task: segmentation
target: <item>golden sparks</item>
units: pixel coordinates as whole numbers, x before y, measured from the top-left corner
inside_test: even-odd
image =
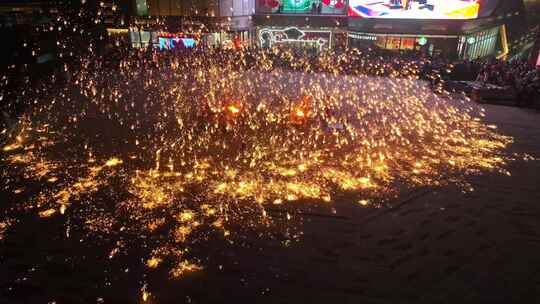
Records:
[[[114,167],[122,164],[124,162],[121,159],[117,158],[110,158],[105,164],[105,166],[110,167]]]
[[[269,236],[281,229],[287,230],[301,221],[294,209],[315,206],[336,214],[332,201],[345,193],[352,205],[378,206],[380,202],[399,195],[400,188],[437,187],[450,183],[462,185],[468,189],[467,176],[492,170],[510,175],[504,168],[509,159],[504,152],[513,139],[499,134],[496,127],[483,123],[483,111],[466,100],[454,100],[435,94],[428,84],[420,80],[421,63],[399,62],[400,68],[358,51],[351,51],[345,56],[325,52],[310,61],[286,50],[257,51],[243,50],[236,54],[209,52],[175,57],[155,53],[153,59],[143,59],[142,53],[120,60],[115,77],[104,71],[91,68],[98,59],[84,59],[72,83],[83,96],[62,93],[39,100],[35,108],[21,118],[16,132],[1,131],[7,142],[0,150],[5,179],[30,181],[39,186],[35,193],[14,182],[4,187],[17,196],[21,209],[43,218],[54,217],[81,224],[83,229],[65,229],[68,238],[78,230],[112,240],[115,246],[107,253],[110,259],[130,250],[116,240],[125,234],[144,242],[147,250],[140,263],[148,270],[168,266],[170,277],[177,278],[206,267],[190,249],[211,238],[233,242],[237,234],[253,231]],[[150,293],[146,284],[141,289],[142,302],[150,301]],[[8,229],[6,221],[0,217],[0,239]]]
[[[143,302],[147,302],[149,299],[151,295],[152,294],[148,291],[148,287],[145,283],[141,289],[141,298]]]
[[[9,220],[3,220],[5,221],[0,221],[0,241],[4,239],[4,236],[9,227],[13,224],[13,221]]]
[[[152,268],[156,268],[162,261],[162,259],[155,257],[151,257],[153,258],[148,259],[146,263],[147,267]]]
[[[199,271],[203,269],[201,266],[192,263],[187,261],[183,261],[179,263],[170,271],[170,275],[175,278],[178,278],[190,272]]]
[[[57,212],[55,209],[49,209],[39,212],[39,216],[44,218],[49,217],[53,215]]]
[[[369,203],[369,201],[364,199],[363,200],[359,200],[358,203],[363,206],[367,206]]]

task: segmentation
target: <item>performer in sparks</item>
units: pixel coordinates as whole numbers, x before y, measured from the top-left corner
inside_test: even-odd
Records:
[[[401,0],[401,3],[403,10],[407,10],[409,9],[410,1],[408,0]]]
[[[401,5],[401,0],[390,0],[390,7],[393,8],[400,7]]]
[[[409,9],[410,3],[410,1],[408,0],[391,0],[389,4],[392,9],[401,9],[405,10]]]

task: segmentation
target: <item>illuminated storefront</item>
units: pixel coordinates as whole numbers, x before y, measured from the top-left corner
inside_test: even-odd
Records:
[[[519,1],[481,0],[434,0],[430,1],[412,0],[388,0],[382,1],[350,0],[348,14],[349,18],[348,23],[349,32],[348,37],[348,46],[361,48],[374,47],[391,50],[412,50],[421,51],[430,55],[442,55],[449,58],[470,60],[487,57],[505,58],[510,52],[512,41],[518,39],[523,33],[519,26],[523,23],[523,3]]]
[[[320,51],[346,46],[348,0],[260,0],[256,2],[254,24],[256,35],[255,43],[259,46],[265,48],[275,47],[298,48]]]
[[[375,46],[382,49],[395,50],[420,50],[425,47],[429,40],[433,41],[435,39],[457,39],[457,37],[444,36],[440,37],[436,36],[401,35],[375,34],[351,32],[348,35],[350,47],[370,47]]]
[[[153,32],[147,31],[141,31],[134,29],[133,29],[129,32],[131,47],[136,48],[147,48],[151,43],[153,44],[154,39],[152,38]],[[155,46],[157,47],[158,42],[156,41]],[[156,39],[157,40],[157,36]]]
[[[254,28],[251,23],[251,18],[255,11],[255,0],[187,0],[183,1],[175,0],[135,0],[134,12],[135,16],[132,25],[138,29],[130,29],[130,40],[132,47],[141,48],[151,46],[163,49],[183,47],[189,48],[196,47],[212,47],[237,48],[249,45],[253,39]],[[159,37],[159,32],[178,33],[184,33],[185,37],[181,34],[176,37]],[[195,45],[193,45],[191,38],[195,39]]]
[[[199,44],[201,40],[200,34],[173,33],[157,31],[144,31],[132,30],[130,33],[130,43],[133,48],[146,48],[150,46],[153,48],[162,50],[183,49],[189,49],[193,48]]]
[[[256,37],[255,41],[256,45],[265,48],[276,47],[309,49],[315,51],[322,51],[346,45],[347,17],[348,0],[256,0],[254,23]]]
[[[158,31],[142,30],[131,30],[129,33],[130,46],[134,48],[147,48],[151,46],[156,49],[164,50],[183,49],[191,49],[197,47],[220,47],[226,49],[238,49],[244,47],[249,46],[250,32],[246,31],[235,32],[233,31],[225,31],[209,33],[174,33]]]
[[[505,38],[503,32],[504,26],[501,26],[477,32],[473,34],[460,37],[458,48],[459,58],[467,59],[471,60],[494,55],[501,57],[508,53],[507,46],[505,47],[506,36]]]
[[[504,42],[500,27],[496,27],[467,35],[420,35],[378,34],[374,34],[353,32],[348,34],[349,42],[349,46],[361,48],[374,47],[390,50],[409,50],[420,51],[424,50],[428,55],[437,55],[442,54],[449,57],[468,59],[475,59],[490,56],[500,56],[507,53],[504,48]]]
[[[519,52],[518,40],[523,31],[516,25],[522,21],[523,5],[522,1],[484,0],[335,0],[216,0],[212,2],[189,0],[202,8],[196,17],[178,17],[174,21],[163,19],[168,27],[143,25],[142,28],[164,29],[168,31],[197,32],[191,29],[200,28],[201,36],[196,45],[206,47],[238,48],[253,45],[267,48],[276,46],[313,49],[319,51],[338,48],[373,47],[390,50],[419,51],[432,55],[441,55],[456,59],[473,59],[491,56],[500,58]],[[159,46],[159,37],[155,37],[152,30],[130,33],[132,47],[144,47],[151,44]],[[147,12],[143,8],[159,0],[137,0],[137,8],[142,16]],[[174,10],[163,10],[167,5],[159,4],[159,15],[173,16]],[[190,6],[183,4],[177,12],[188,15]],[[204,27],[185,23],[190,20],[200,22]],[[148,14],[155,15],[156,5],[149,7]],[[200,16],[200,12],[205,12],[205,16]],[[174,0],[162,0],[168,3]]]

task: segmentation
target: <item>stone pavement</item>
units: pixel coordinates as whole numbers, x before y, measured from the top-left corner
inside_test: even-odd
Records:
[[[326,271],[331,275],[322,274],[336,293],[346,302],[370,303],[540,303],[540,161],[523,162],[519,161],[511,164],[512,177],[489,174],[471,180],[476,192],[465,194],[451,187],[427,194],[404,204],[399,208],[351,230],[346,244],[327,242],[336,254]],[[511,149],[540,156],[540,114],[519,109],[496,106],[487,106],[487,119],[499,126],[501,132],[516,137],[516,142]],[[316,299],[318,292],[312,292]]]
[[[465,194],[454,186],[421,193],[398,207],[379,216],[355,219],[312,217],[305,225],[305,234],[301,242],[286,249],[278,247],[257,253],[256,263],[240,262],[234,270],[226,268],[221,272],[159,286],[159,303],[181,301],[182,297],[172,290],[189,290],[193,293],[185,298],[196,303],[206,302],[291,303],[540,303],[540,161],[517,161],[510,164],[511,177],[492,173],[473,178],[471,182],[477,191]],[[517,108],[487,105],[487,120],[499,126],[500,132],[516,137],[511,151],[530,154],[540,158],[540,113]]]
[[[511,177],[488,172],[470,180],[476,191],[465,194],[452,185],[436,191],[419,191],[391,210],[379,209],[343,217],[305,215],[304,234],[300,242],[290,244],[286,249],[277,242],[269,242],[264,238],[248,238],[242,249],[209,245],[209,253],[213,258],[207,262],[208,268],[175,281],[167,280],[167,274],[157,271],[148,275],[146,281],[152,294],[148,303],[407,303],[540,303],[540,160],[510,162]],[[11,256],[3,261],[0,253],[0,270],[9,270],[0,275],[0,303],[140,303],[141,272],[133,267],[138,261],[118,261],[112,267],[107,259],[87,263],[80,262],[93,254],[75,243],[62,248],[46,240],[35,241],[35,227],[22,233],[18,248],[5,251]],[[523,109],[487,105],[487,120],[499,126],[499,131],[516,138],[510,150],[540,157],[540,113]],[[32,270],[36,257],[46,261],[41,271]],[[101,269],[122,269],[130,267],[121,277]],[[39,229],[62,229],[53,225],[36,224]]]

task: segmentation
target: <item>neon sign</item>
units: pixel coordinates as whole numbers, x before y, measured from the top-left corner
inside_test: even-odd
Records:
[[[331,48],[332,31],[316,30],[302,30],[295,27],[290,27],[288,28],[283,28],[279,29],[271,28],[264,28],[259,31],[259,40],[261,47],[271,48],[276,45],[287,44],[305,46],[314,46],[320,50]]]

